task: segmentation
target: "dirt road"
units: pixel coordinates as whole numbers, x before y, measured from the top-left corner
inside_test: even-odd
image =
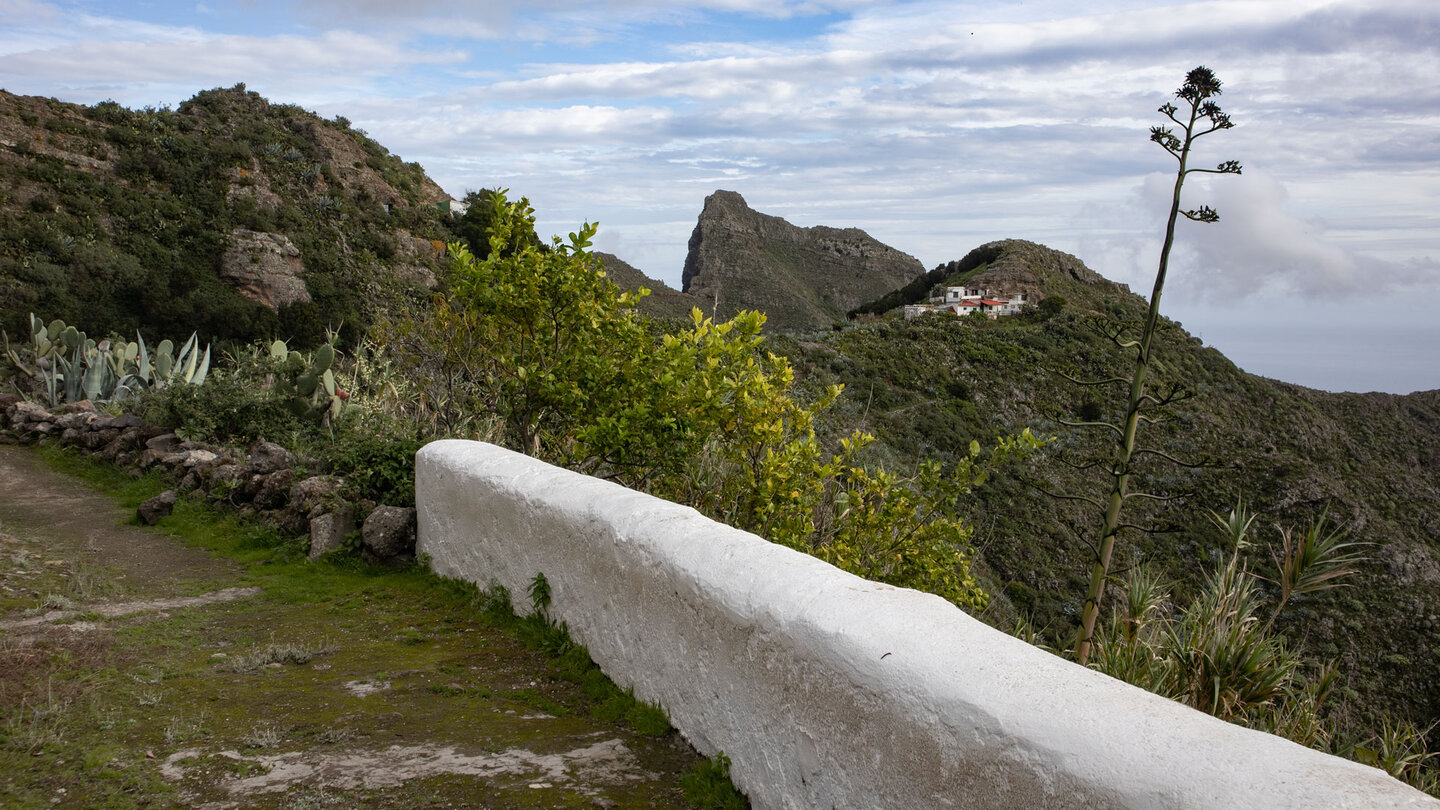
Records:
[[[625,724],[603,720],[615,696],[593,678],[557,678],[555,663],[483,615],[474,594],[414,570],[393,572],[346,563],[316,563],[232,520],[219,521],[187,501],[154,531],[133,525],[134,509],[51,467],[28,447],[0,446],[0,807],[406,808],[457,807],[687,807],[676,784],[700,759],[674,732],[646,737]],[[118,475],[107,487],[134,501],[147,494],[145,482],[130,486]]]

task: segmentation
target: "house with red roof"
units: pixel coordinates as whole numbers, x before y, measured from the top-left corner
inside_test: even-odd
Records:
[[[1020,311],[1028,302],[1026,294],[1022,292],[1011,294],[997,294],[983,288],[947,287],[944,295],[933,298],[926,304],[906,305],[903,316],[908,319],[933,312],[944,312],[963,317],[980,311],[993,319],[1003,315],[1011,315]]]

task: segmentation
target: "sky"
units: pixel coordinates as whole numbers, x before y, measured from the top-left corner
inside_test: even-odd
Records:
[[[856,227],[934,267],[993,239],[1026,238],[1079,256],[1089,267],[1146,295],[1153,283],[1176,164],[1147,135],[1189,68],[1206,64],[1224,81],[1220,102],[1237,126],[1196,142],[1196,165],[1241,161],[1242,176],[1190,176],[1184,205],[1212,205],[1222,216],[1218,224],[1181,223],[1161,310],[1251,373],[1326,390],[1407,392],[1440,388],[1440,9],[1434,0],[1283,0],[1020,2],[805,0],[409,0],[233,0],[178,1],[0,0],[0,88],[85,104],[111,99],[129,107],[174,106],[201,90],[244,83],[267,98],[346,118],[405,160],[417,162],[453,196],[496,186],[531,199],[543,234],[567,233],[586,221],[600,223],[597,245],[678,288],[689,236],[708,193],[735,190],[754,208],[804,226]]]

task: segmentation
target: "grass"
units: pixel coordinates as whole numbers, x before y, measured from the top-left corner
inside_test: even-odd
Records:
[[[747,799],[735,789],[729,778],[729,760],[723,752],[710,759],[700,762],[680,782],[687,799],[696,807],[706,810],[748,810],[750,805]]]

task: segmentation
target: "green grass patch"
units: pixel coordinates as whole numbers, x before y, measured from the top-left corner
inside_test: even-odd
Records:
[[[687,800],[701,810],[747,810],[751,806],[745,796],[735,789],[729,775],[730,762],[723,752],[710,759],[701,762],[681,780],[681,786]]]

